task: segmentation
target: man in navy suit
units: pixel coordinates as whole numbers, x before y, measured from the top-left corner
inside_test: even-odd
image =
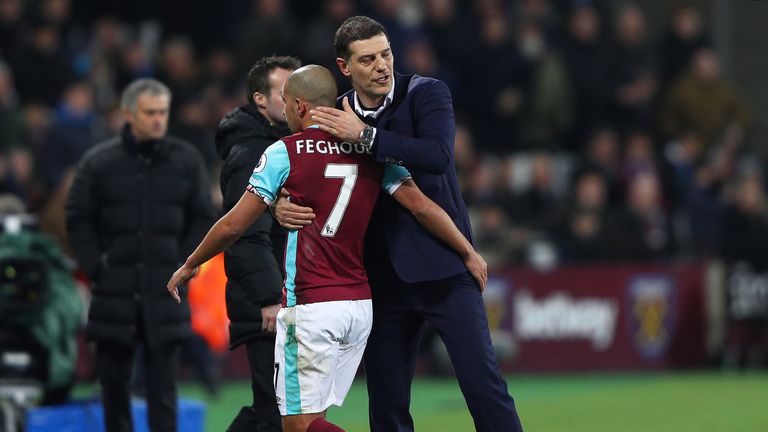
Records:
[[[433,237],[402,207],[382,193],[369,226],[365,247],[365,262],[372,290],[374,322],[364,360],[368,387],[370,425],[373,432],[413,431],[413,420],[409,412],[411,382],[413,378],[419,341],[425,320],[436,328],[447,348],[461,389],[477,430],[504,432],[523,431],[514,403],[500,374],[491,343],[481,290],[457,254]],[[455,125],[450,89],[441,81],[416,75],[406,76],[394,72],[392,52],[385,29],[375,20],[362,16],[348,18],[338,29],[334,42],[339,68],[351,81],[354,89],[338,98],[338,109],[317,107],[312,114],[321,128],[343,140],[368,146],[378,162],[405,165],[422,191],[445,210],[466,237],[471,239],[470,223],[457,181],[453,153]],[[298,229],[313,222],[312,209],[296,206],[283,199],[276,204],[276,216],[285,228]]]

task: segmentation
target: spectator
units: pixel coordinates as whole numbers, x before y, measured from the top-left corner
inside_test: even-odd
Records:
[[[18,97],[15,90],[13,80],[13,75],[11,70],[6,63],[0,61],[0,151],[4,152],[11,148],[22,145],[24,136],[24,131],[23,116],[18,104]]]
[[[83,154],[94,145],[99,137],[98,124],[99,119],[95,113],[93,89],[86,82],[77,82],[67,87],[60,103],[56,109],[52,127],[47,139],[45,158],[43,162],[46,168],[46,184],[53,186],[58,185],[68,168],[75,166]]]
[[[590,136],[580,164],[579,170],[594,170],[600,172],[608,183],[608,196],[611,203],[618,203],[621,199],[622,193],[620,173],[621,175],[621,152],[619,138],[617,132],[608,126],[601,126],[593,131]]]
[[[717,231],[722,210],[720,194],[724,182],[727,178],[728,174],[721,165],[715,164],[703,155],[703,142],[698,134],[691,132],[682,135],[670,144],[668,152],[669,161],[675,174],[676,182],[676,187],[682,198],[681,203],[686,216],[690,240],[689,250],[693,252],[694,256],[703,257],[709,256],[717,250],[716,240],[712,233]]]
[[[533,230],[550,231],[555,227],[560,209],[558,198],[555,194],[553,182],[553,161],[551,155],[546,153],[535,153],[531,158],[531,182],[529,187],[514,200],[514,206],[511,210],[515,220],[521,224]]]
[[[24,142],[31,153],[35,163],[35,171],[39,174],[43,174],[45,171],[42,161],[44,161],[47,153],[48,138],[53,121],[53,111],[45,105],[33,103],[29,103],[22,106],[22,110],[24,130]],[[38,175],[38,182],[44,182],[43,175]],[[38,209],[39,207],[31,203],[29,208]]]
[[[468,113],[472,114],[474,128],[478,136],[478,148],[485,152],[492,152],[502,156],[511,153],[517,144],[516,139],[519,133],[520,117],[529,94],[531,78],[530,66],[521,56],[514,44],[509,33],[511,26],[505,14],[494,14],[483,17],[480,26],[480,39],[470,71],[465,75],[473,84],[473,94],[466,107]]]
[[[0,0],[0,58],[11,61],[14,54],[16,54],[23,24],[22,20],[23,14],[23,5],[21,0]]]
[[[621,8],[617,14],[615,21],[615,33],[616,39],[613,48],[608,69],[608,78],[611,85],[610,89],[612,120],[621,132],[634,128],[644,128],[650,126],[653,116],[653,103],[655,99],[657,90],[656,64],[653,51],[650,46],[646,29],[645,15],[637,5],[628,5]]]
[[[209,52],[206,59],[206,92],[211,91],[230,94],[240,91],[240,86],[239,77],[237,72],[238,64],[235,54],[229,49],[225,47],[218,47]]]
[[[760,273],[768,271],[768,217],[766,213],[764,188],[761,177],[754,173],[745,173],[738,179],[734,193],[734,201],[726,207],[720,227],[719,244],[720,255],[727,263],[747,263],[753,271]]]
[[[175,98],[179,103],[183,103],[195,97],[200,87],[202,76],[202,72],[198,64],[196,54],[194,48],[188,39],[181,37],[175,37],[168,40],[164,43],[162,48],[160,68],[158,72],[158,77],[161,81],[166,82]],[[172,116],[172,122],[178,118]]]
[[[395,60],[398,64],[402,64],[404,57],[406,44],[414,37],[414,28],[408,18],[408,12],[409,6],[405,0],[370,0],[371,16],[381,23],[387,30],[390,43]]]
[[[690,73],[681,78],[670,90],[661,117],[661,127],[666,136],[673,137],[687,131],[692,131],[701,135],[704,141],[706,154],[714,148],[721,148],[730,154],[739,145],[749,120],[749,114],[744,102],[727,82],[721,78],[719,58],[712,49],[704,48],[697,51],[692,58]]]
[[[449,69],[444,68],[437,58],[429,41],[422,35],[418,35],[414,34],[406,44],[403,56],[403,66],[405,72],[425,76],[432,76],[444,81],[452,88],[458,88],[458,77]]]
[[[121,103],[127,122],[120,136],[97,146],[86,154],[81,161],[67,203],[67,225],[70,241],[80,265],[94,284],[86,334],[96,342],[96,372],[102,388],[106,431],[111,432],[133,431],[130,404],[130,380],[135,350],[139,343],[144,344],[149,425],[152,432],[176,431],[176,379],[181,341],[191,335],[189,305],[185,302],[179,306],[164,292],[165,281],[177,263],[183,261],[208,228],[212,216],[208,178],[200,154],[188,144],[166,135],[171,95],[167,87],[158,81],[145,79],[135,81],[124,90]]]
[[[636,130],[627,134],[623,144],[624,149],[620,172],[621,183],[626,191],[626,185],[630,184],[638,175],[648,174],[657,179],[661,187],[664,199],[663,206],[668,209],[672,209],[677,206],[679,198],[679,191],[675,184],[674,174],[668,162],[660,157],[657,152],[657,146],[650,132],[643,130]]]
[[[601,26],[600,17],[593,6],[581,6],[574,9],[569,18],[567,35],[563,49],[570,79],[572,83],[574,103],[574,118],[566,149],[577,150],[581,148],[590,131],[607,120],[609,110],[608,105],[609,101],[608,68],[610,56],[601,38]]]
[[[565,131],[570,127],[573,117],[571,95],[571,85],[564,62],[539,24],[533,21],[527,21],[520,26],[517,39],[518,49],[530,69],[531,77],[530,92],[523,111],[518,144],[519,148],[544,150],[560,148]]]
[[[170,128],[170,133],[179,138],[191,143],[200,153],[203,157],[206,166],[210,173],[217,160],[216,153],[210,144],[213,140],[214,134],[209,121],[209,116],[207,107],[204,102],[200,97],[195,96],[177,104],[177,112],[176,121],[172,122]]]
[[[41,0],[37,5],[36,18],[47,24],[56,28],[61,39],[66,45],[70,43],[71,34],[73,26],[71,20],[71,0]]]
[[[474,137],[468,126],[460,121],[457,121],[454,149],[454,156],[456,164],[456,169],[462,196],[466,202],[470,202],[472,195],[472,179],[476,177],[480,168],[475,148]]]
[[[668,257],[676,251],[676,242],[671,219],[662,205],[661,185],[658,178],[653,173],[645,172],[634,177],[627,186],[626,204],[618,223],[625,238],[625,257],[635,260],[657,260]]]
[[[44,103],[51,106],[56,105],[66,86],[72,79],[73,73],[69,59],[63,47],[55,27],[48,25],[37,23],[31,30],[18,52],[18,54],[13,56],[14,61],[12,66],[18,92],[22,102],[35,101]]]
[[[471,213],[475,246],[491,268],[498,268],[511,263],[519,263],[522,259],[522,250],[526,240],[525,231],[515,227],[503,208],[497,205],[480,206]]]
[[[669,85],[673,83],[686,71],[695,52],[711,44],[710,37],[703,27],[700,11],[691,5],[684,5],[675,9],[672,14],[671,25],[662,38],[659,49],[660,63],[660,85],[662,89],[667,89]]]
[[[736,182],[734,200],[725,211],[720,228],[720,241],[719,248],[721,256],[729,266],[728,270],[727,287],[739,282],[760,284],[765,277],[768,266],[768,220],[766,216],[765,191],[761,176],[754,172],[744,172]],[[723,355],[723,366],[727,368],[744,367],[762,367],[768,353],[768,330],[764,313],[765,301],[753,290],[737,290],[729,289],[730,312]],[[743,303],[751,304],[750,308],[744,308]]]
[[[246,24],[246,33],[243,39],[242,50],[240,58],[244,65],[252,65],[260,58],[272,55],[276,53],[283,53],[289,55],[295,55],[299,54],[296,26],[291,16],[287,14],[284,0],[253,0],[253,8],[251,16]]]
[[[608,203],[608,186],[604,176],[598,171],[588,170],[577,174],[574,184],[573,200],[564,211],[559,227],[554,232],[557,245],[560,252],[560,257],[563,262],[581,262],[614,260],[620,257],[616,254],[621,250],[614,231],[615,217]]]
[[[333,37],[338,26],[348,17],[356,15],[356,3],[352,0],[326,0],[323,7],[323,13],[318,16],[310,23],[302,44],[302,57],[307,63],[322,65],[334,73],[339,91],[344,92],[350,88],[349,80],[341,74],[336,66],[335,55],[332,44],[328,43]]]
[[[466,42],[473,40],[469,15],[461,3],[454,0],[428,0],[426,4],[425,17],[423,28],[427,35],[438,60],[453,73],[458,74],[465,66],[464,62],[472,53],[472,45]],[[463,95],[461,86],[455,90],[457,97]],[[456,99],[462,103],[464,99]]]

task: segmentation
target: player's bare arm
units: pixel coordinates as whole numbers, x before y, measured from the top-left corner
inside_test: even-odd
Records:
[[[487,279],[487,265],[481,256],[476,252],[471,244],[456,226],[449,216],[440,206],[423,194],[413,180],[407,180],[392,195],[398,202],[411,212],[420,224],[432,234],[460,254],[468,270],[477,281],[482,292],[484,290]]]
[[[261,197],[249,192],[245,192],[237,204],[212,227],[192,254],[188,257],[186,261],[172,276],[167,285],[168,293],[180,304],[179,288],[188,282],[195,274],[199,266],[227,248],[239,238],[261,215],[267,209],[267,205]]]

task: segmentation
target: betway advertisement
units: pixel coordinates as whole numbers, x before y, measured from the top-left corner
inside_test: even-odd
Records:
[[[493,274],[485,294],[485,298],[493,342],[504,371],[647,369],[702,366],[706,363],[703,288],[703,267],[698,265],[659,265],[649,266],[633,265],[608,267],[596,266],[564,267],[548,272],[540,272],[529,269],[510,269]]]

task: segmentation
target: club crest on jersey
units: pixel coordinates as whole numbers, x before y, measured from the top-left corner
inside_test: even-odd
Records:
[[[253,171],[255,173],[259,173],[263,170],[266,165],[267,158],[266,154],[262,154],[256,166]]]

